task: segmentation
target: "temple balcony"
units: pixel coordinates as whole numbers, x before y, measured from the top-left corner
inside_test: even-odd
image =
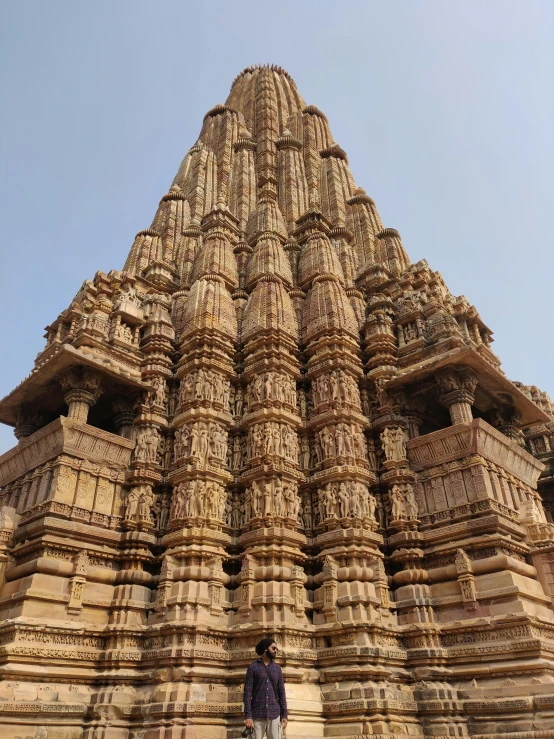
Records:
[[[19,442],[17,446],[0,457],[0,485],[2,489],[2,503],[21,517],[20,525],[42,514],[50,512],[68,518],[73,518],[115,528],[115,523],[112,518],[120,519],[120,503],[116,504],[116,489],[122,484],[135,442],[95,427],[62,416]]]
[[[543,561],[538,539],[550,537],[551,547],[554,526],[546,522],[536,484],[544,466],[518,444],[480,418],[420,436],[407,442],[407,456],[416,475],[415,492],[419,510],[419,532],[401,531],[389,537],[389,544],[412,547],[411,540],[415,537],[421,550],[428,587],[426,603],[434,609],[438,621],[526,614],[541,618],[551,618],[554,576],[547,561]],[[412,586],[397,590],[397,606],[408,610],[412,601],[417,605],[417,590]],[[403,584],[409,581],[403,573],[397,579]]]
[[[471,423],[452,426],[433,432],[407,442],[408,456],[413,469],[418,473],[417,493],[422,530],[429,529],[440,523],[469,519],[493,511],[500,513],[508,519],[519,521],[520,511],[527,511],[529,504],[541,503],[535,489],[538,478],[543,469],[543,464],[516,443],[481,419],[474,419]]]

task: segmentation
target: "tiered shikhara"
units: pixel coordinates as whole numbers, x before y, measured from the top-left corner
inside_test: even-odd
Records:
[[[251,67],[237,76],[227,102],[207,112],[198,141],[187,154],[150,227],[137,234],[123,271],[101,272],[84,284],[69,307],[47,329],[47,344],[30,375],[0,403],[0,421],[14,425],[19,444],[0,459],[1,504],[0,556],[0,722],[2,738],[79,739],[232,739],[242,726],[242,683],[253,645],[265,634],[279,642],[291,713],[288,738],[398,736],[539,738],[554,736],[554,639],[553,408],[545,393],[508,381],[490,347],[491,332],[464,297],[455,298],[424,260],[412,265],[396,230],[383,227],[373,200],[354,184],[345,152],[332,138],[325,115],[300,97],[290,75],[277,67]]]

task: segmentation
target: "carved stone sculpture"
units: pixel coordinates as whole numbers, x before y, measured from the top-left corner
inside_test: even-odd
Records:
[[[404,493],[404,503],[406,512],[408,519],[418,519],[418,505],[414,494],[413,487],[409,484],[407,484]]]
[[[401,461],[406,458],[405,437],[403,429],[399,427],[392,428],[386,428],[381,434],[381,441],[383,446],[383,450],[387,461]]]
[[[404,497],[401,489],[398,485],[394,485],[390,492],[391,510],[392,520],[399,521],[405,519],[407,515],[406,507]]]

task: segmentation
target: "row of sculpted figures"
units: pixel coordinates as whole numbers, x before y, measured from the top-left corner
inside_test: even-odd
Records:
[[[231,386],[229,380],[224,377],[218,372],[207,369],[200,369],[189,372],[184,378],[181,383],[179,397],[179,405],[182,406],[187,402],[204,401],[210,404],[218,405],[227,411],[230,403]]]
[[[349,374],[341,370],[336,370],[320,375],[312,380],[311,393],[313,405],[316,408],[323,404],[343,404],[352,405],[359,409],[361,401],[360,393],[355,379]]]
[[[248,385],[245,402],[247,408],[254,404],[268,400],[284,403],[294,408],[297,406],[296,383],[291,377],[275,372],[269,371],[262,374],[257,374]]]
[[[273,518],[288,519],[294,527],[298,526],[308,532],[331,520],[360,519],[368,521],[373,528],[386,529],[390,521],[415,520],[418,516],[418,504],[411,484],[394,485],[387,495],[372,493],[366,484],[350,480],[334,483],[330,482],[312,492],[306,491],[300,495],[296,484],[276,478],[272,480],[254,481],[243,490],[229,490],[214,481],[192,480],[174,486],[172,495],[166,492],[153,494],[149,485],[131,488],[126,497],[125,519],[152,523],[155,530],[163,533],[170,522],[187,518],[213,521],[237,531],[256,518]]]
[[[181,381],[178,396],[178,404],[181,408],[188,403],[200,402],[222,408],[239,419],[251,410],[255,404],[267,401],[276,402],[295,409],[302,418],[307,418],[311,411],[325,405],[339,406],[343,405],[361,409],[364,414],[369,414],[369,406],[365,389],[360,393],[357,382],[353,376],[341,370],[334,370],[314,378],[309,389],[303,385],[297,388],[296,381],[288,375],[275,371],[268,371],[257,374],[246,384],[233,384],[219,372],[201,368],[187,373]],[[156,386],[153,397],[159,404],[167,404],[167,389],[160,384]],[[177,403],[172,403],[169,408],[170,417],[175,413]]]
[[[247,460],[260,456],[269,455],[281,456],[298,464],[298,438],[296,434],[288,424],[275,421],[267,421],[267,422],[255,424],[249,428],[248,435],[246,441],[246,452]]]
[[[173,462],[189,457],[202,460],[215,459],[236,473],[245,467],[251,458],[267,455],[281,456],[298,465],[306,473],[328,460],[339,458],[357,458],[365,460],[371,470],[377,470],[378,460],[374,439],[365,437],[360,427],[354,423],[328,424],[311,438],[304,433],[299,437],[288,424],[270,421],[250,426],[247,435],[234,435],[229,445],[228,432],[215,422],[196,421],[175,429],[173,445]],[[134,456],[135,461],[169,467],[171,461],[170,436],[161,436],[157,428],[146,428],[138,431]],[[405,434],[400,428],[394,439],[388,436],[382,438],[384,452],[383,457],[388,460],[405,459]]]
[[[193,423],[187,424],[176,430],[175,434],[174,451],[175,461],[184,458],[193,458],[203,461],[207,461],[211,458],[223,463],[227,458],[228,446],[228,434],[218,423],[198,421]]]
[[[386,428],[377,439],[365,431],[359,417],[369,412],[368,392],[350,373],[341,369],[331,370],[299,383],[281,371],[258,372],[245,383],[233,383],[220,371],[200,367],[188,371],[177,387],[175,410],[183,414],[176,430],[159,430],[154,423],[141,426],[137,432],[134,460],[175,469],[186,463],[213,465],[230,470],[236,479],[232,491],[215,482],[200,480],[188,481],[175,486],[169,504],[166,491],[163,496],[155,493],[150,502],[152,523],[157,530],[164,530],[171,521],[184,518],[213,519],[234,529],[241,528],[257,517],[272,517],[292,520],[300,527],[309,529],[331,519],[366,519],[385,529],[389,520],[417,519],[418,507],[412,491],[394,485],[387,494],[374,496],[366,484],[353,480],[323,484],[307,496],[303,486],[299,497],[297,483],[273,479],[240,484],[240,476],[263,459],[278,458],[303,472],[308,482],[312,473],[337,464],[360,464],[374,472],[386,461],[405,459],[405,431],[400,428]],[[269,420],[244,424],[240,419],[257,404],[266,401],[291,407],[304,421],[300,432],[282,411],[270,411]],[[214,416],[202,418],[202,411],[191,409],[198,401],[234,414],[236,425],[229,436],[228,423]],[[309,416],[318,416],[331,406],[339,409],[339,415],[310,427]],[[167,402],[167,385],[162,381],[155,387],[154,404]],[[133,517],[138,517],[136,494],[132,493],[128,502]],[[358,416],[340,410],[350,405]],[[146,519],[143,501],[140,517]],[[237,482],[243,491],[238,494]]]
[[[181,379],[177,394],[177,402],[169,402],[169,417],[174,415],[178,406],[182,409],[185,405],[199,402],[203,405],[210,405],[230,412],[235,419],[240,419],[252,410],[256,404],[268,401],[291,407],[304,421],[312,414],[330,407],[349,407],[368,416],[370,411],[367,388],[359,389],[357,380],[350,374],[339,369],[324,373],[308,381],[303,379],[298,386],[295,380],[287,374],[275,371],[269,371],[258,373],[246,383],[233,384],[218,371],[202,368],[190,371]],[[167,389],[164,382],[159,382],[156,386],[153,395],[155,399],[161,396],[160,402],[167,403]]]

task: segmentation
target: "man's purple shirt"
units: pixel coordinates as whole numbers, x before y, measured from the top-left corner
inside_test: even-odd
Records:
[[[275,684],[279,700],[277,701],[273,687],[266,670],[262,657],[249,665],[246,675],[243,700],[244,700],[245,719],[262,720],[272,720],[280,716],[283,720],[288,717],[285,688],[281,667],[272,661],[267,667]]]

